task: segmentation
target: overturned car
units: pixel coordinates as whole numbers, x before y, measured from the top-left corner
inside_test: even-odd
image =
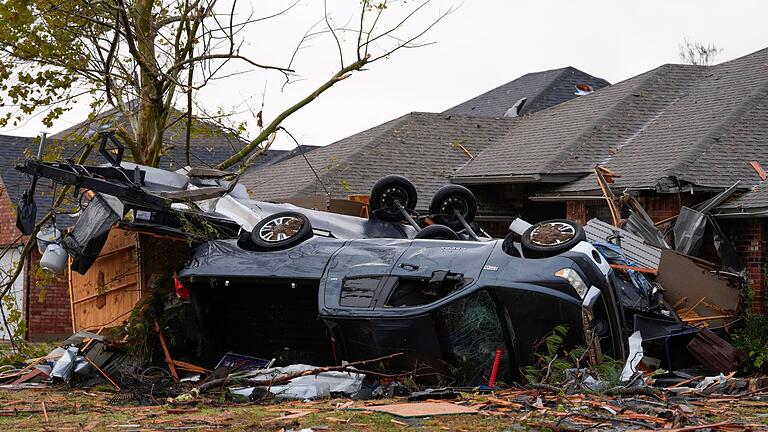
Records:
[[[473,221],[478,206],[473,195],[462,186],[447,185],[433,196],[427,216],[416,215],[416,189],[406,178],[388,175],[373,186],[369,202],[370,219],[251,200],[231,176],[210,169],[174,173],[115,160],[108,166],[84,166],[66,162],[29,161],[18,169],[28,174],[87,189],[97,193],[72,231],[60,242],[73,259],[74,270],[84,273],[96,257],[111,226],[176,235],[190,235],[180,220],[199,213],[205,224],[217,226],[217,239],[196,240],[197,248],[187,264],[178,270],[178,283],[191,293],[190,301],[200,334],[198,355],[211,364],[227,351],[280,359],[280,363],[334,364],[400,353],[387,370],[418,371],[425,381],[470,385],[485,384],[500,350],[502,358],[499,379],[507,382],[517,377],[520,367],[529,363],[536,344],[557,326],[567,325],[566,347],[584,346],[596,362],[603,356],[622,360],[626,355],[626,340],[637,317],[660,306],[649,290],[638,290],[616,277],[603,253],[587,242],[582,227],[568,220],[550,220],[526,227],[502,240],[489,238]],[[674,320],[661,318],[663,325],[675,325]]]
[[[558,325],[568,325],[567,345],[589,347],[594,357],[623,358],[625,336],[618,302],[609,279],[610,267],[600,253],[585,240],[580,226],[568,221],[549,221],[529,227],[521,244],[477,235],[470,225],[474,210],[474,199],[464,187],[448,186],[434,196],[430,217],[447,225],[432,224],[423,229],[410,216],[412,186],[403,178],[389,177],[377,183],[371,194],[372,221],[358,220],[363,225],[374,223],[381,216],[394,223],[400,214],[413,225],[413,238],[336,238],[330,235],[313,235],[313,219],[297,211],[282,212],[269,216],[237,240],[215,240],[200,246],[191,262],[179,274],[179,279],[191,292],[208,352],[236,351],[283,358],[290,362],[325,364],[367,359],[395,353],[405,353],[389,366],[398,370],[422,369],[424,375],[465,385],[481,384],[488,378],[497,349],[504,355],[500,378],[509,379],[516,375],[518,366],[528,364],[534,344]],[[524,252],[538,258],[524,258]],[[457,234],[450,226],[462,228]]]

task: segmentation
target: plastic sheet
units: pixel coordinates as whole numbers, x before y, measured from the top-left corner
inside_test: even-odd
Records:
[[[61,244],[72,258],[71,269],[81,274],[85,274],[99,255],[106,241],[112,225],[118,220],[118,216],[105,201],[97,195],[79,217],[70,234],[63,239]]]
[[[643,349],[642,344],[643,338],[640,332],[636,331],[629,337],[629,354],[628,356],[620,378],[621,382],[626,382],[631,380],[637,371],[637,368],[643,356]]]
[[[77,355],[80,349],[76,347],[70,347],[65,350],[60,358],[54,365],[50,375],[53,378],[59,378],[66,382],[70,380],[76,368],[77,360]]]
[[[267,389],[278,398],[285,399],[315,399],[329,397],[333,394],[341,394],[352,396],[361,390],[365,375],[356,373],[331,371],[313,375],[304,376],[292,379],[289,384],[271,386]],[[236,374],[241,378],[246,377],[257,380],[267,380],[293,373],[316,369],[318,367],[302,364],[297,364],[288,366],[248,372],[243,374]],[[250,395],[256,387],[238,388],[230,389],[233,393],[241,396]]]

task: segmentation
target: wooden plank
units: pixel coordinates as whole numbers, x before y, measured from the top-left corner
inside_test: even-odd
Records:
[[[114,291],[118,291],[124,288],[135,286],[137,285],[134,281],[129,283],[125,283],[113,286],[112,286],[107,290],[101,293],[96,293],[84,298],[79,299],[75,300],[72,300],[72,303],[75,304],[81,303],[98,297],[102,295],[105,295]]]
[[[477,414],[479,410],[448,402],[417,402],[415,403],[401,403],[386,405],[370,406],[355,408],[359,410],[383,412],[404,418],[444,415],[467,414]]]
[[[104,371],[92,361],[87,357],[82,357],[92,366],[106,379],[114,386],[117,391],[121,391],[121,387]]]
[[[179,378],[176,370],[174,362],[171,356],[167,345],[164,337],[161,331],[159,324],[157,320],[154,321],[156,332],[158,334],[165,357],[166,362],[168,365],[172,376],[175,382],[179,382]]]
[[[213,370],[208,369],[192,364],[178,360],[172,360],[173,364],[181,370],[185,370],[190,372],[207,373],[211,373]]]
[[[658,274],[658,269],[652,268],[629,266],[618,264],[609,264],[611,268],[623,270],[631,270],[636,271],[642,273],[646,273],[656,275]]]
[[[71,269],[72,261],[72,257],[68,256],[67,276],[68,278],[68,286],[70,302],[71,317],[72,329],[72,334],[76,333],[78,328],[77,324],[74,304],[71,299],[74,299],[73,280],[73,272]]]
[[[70,294],[74,331],[90,328],[119,325],[128,317],[136,302],[134,292],[140,288],[138,283],[140,268],[136,248],[138,241],[138,233],[117,229],[112,229],[102,252],[85,275],[70,272]]]

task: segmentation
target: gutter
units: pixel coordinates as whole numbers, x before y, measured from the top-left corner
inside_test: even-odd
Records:
[[[562,201],[593,200],[603,200],[606,198],[603,196],[581,195],[564,195],[560,196],[537,196],[529,197],[529,200],[537,202],[558,202]]]
[[[513,175],[490,175],[468,176],[454,176],[449,179],[452,183],[459,184],[505,184],[528,183],[569,183],[578,179],[584,176],[583,172],[582,174],[543,175],[539,174]]]
[[[714,217],[719,218],[730,218],[734,219],[741,218],[747,218],[764,217],[768,218],[768,209],[764,208],[753,211],[746,211],[742,207],[742,209],[729,212],[724,212],[713,214]]]

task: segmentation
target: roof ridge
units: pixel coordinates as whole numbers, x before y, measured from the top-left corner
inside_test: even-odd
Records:
[[[687,175],[687,168],[697,160],[724,135],[747,113],[758,105],[764,98],[768,97],[768,78],[763,83],[754,90],[745,101],[736,107],[718,123],[694,145],[690,147],[680,159],[665,172],[669,176],[677,176],[684,180]]]
[[[768,51],[768,47],[763,47],[765,48],[762,48],[752,52],[733,59],[721,62],[714,65],[712,65],[708,66],[713,68],[718,67],[722,65],[727,65],[727,64],[742,60],[745,58],[750,57],[757,54],[761,52],[766,52]]]
[[[590,125],[567,145],[559,150],[556,155],[543,165],[542,173],[552,172],[567,162],[568,156],[576,151],[587,143],[587,139],[590,137],[605,124],[613,119],[615,114],[620,110],[624,108],[627,102],[631,100],[636,92],[649,86],[654,78],[678,65],[670,64],[664,64],[632,78],[636,78],[645,74],[649,74],[628,91],[606,111],[601,115]],[[553,108],[557,109],[567,104],[572,101],[568,101]],[[613,85],[606,88],[616,87],[615,86],[630,80],[629,79]]]
[[[390,122],[392,123],[389,127],[383,128],[380,132],[369,138],[367,142],[362,147],[362,149],[370,149],[373,142],[379,142],[378,139],[385,135],[392,128],[402,124],[407,119],[412,117],[412,111],[397,118],[349,136],[323,147],[326,148],[342,141]],[[337,163],[336,167],[333,171],[327,170],[323,173],[317,173],[317,177],[320,177],[321,183],[325,186],[326,180],[332,175],[344,172],[351,164],[350,160],[360,154],[360,151],[354,151]],[[308,185],[297,191],[302,194],[308,194],[314,190],[314,183],[317,178],[314,178]],[[285,162],[281,161],[274,165]]]
[[[559,71],[559,73],[551,79],[547,85],[534,97],[529,100],[527,100],[522,108],[524,109],[525,105],[529,106],[533,106],[535,101],[542,99],[543,95],[548,95],[553,89],[560,78],[564,76],[571,66],[567,66],[562,68],[550,70],[553,71]]]

